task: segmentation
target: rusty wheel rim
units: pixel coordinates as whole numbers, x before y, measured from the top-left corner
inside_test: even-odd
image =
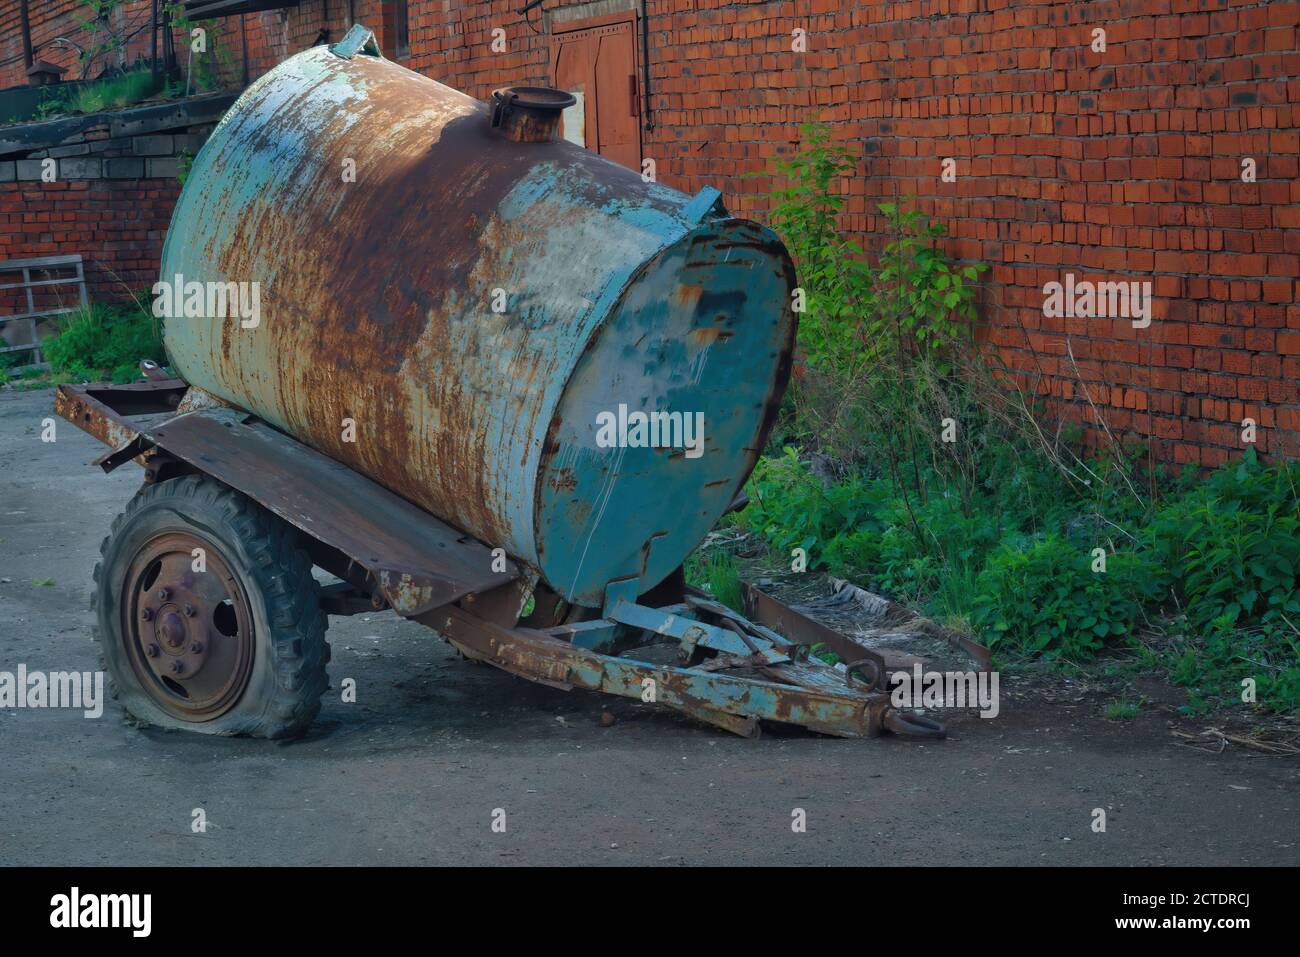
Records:
[[[129,566],[123,589],[122,630],[126,651],[140,687],[168,714],[187,721],[210,721],[232,708],[247,686],[251,674],[254,648],[252,618],[244,589],[218,550],[201,536],[185,533],[168,533],[153,538],[139,550]],[[203,549],[204,571],[195,571],[195,549]]]

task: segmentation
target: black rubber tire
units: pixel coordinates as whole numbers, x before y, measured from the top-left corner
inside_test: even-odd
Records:
[[[320,697],[328,687],[329,647],[324,637],[328,619],[319,607],[318,589],[307,554],[296,545],[296,534],[291,527],[243,495],[211,480],[193,474],[143,487],[115,520],[101,547],[101,559],[94,570],[95,590],[92,602],[102,662],[112,694],[134,718],[146,724],[208,734],[282,738],[302,734],[320,710]],[[136,552],[153,537],[170,532],[196,533],[214,544],[242,586],[253,620],[253,661],[244,690],[228,711],[206,720],[179,719],[155,703],[130,666],[119,612],[126,575]]]

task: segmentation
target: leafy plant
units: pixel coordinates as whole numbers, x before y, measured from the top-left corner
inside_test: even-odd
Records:
[[[952,370],[947,355],[953,347],[967,343],[976,315],[974,289],[971,285],[988,266],[982,263],[963,266],[949,263],[938,246],[947,229],[941,224],[931,222],[917,209],[907,209],[896,203],[884,202],[877,207],[890,223],[892,237],[887,241],[872,280],[873,307],[864,317],[863,330],[868,341],[891,343],[936,360],[939,371],[945,375]]]
[[[1128,642],[1141,610],[1142,600],[1150,594],[1153,575],[1143,559],[1123,552],[1108,556],[1106,573],[1093,572],[1091,553],[1052,536],[1023,549],[1004,546],[992,555],[975,582],[976,592],[971,618],[991,646],[1023,654],[1079,660],[1091,657],[1110,641]]]
[[[944,230],[904,200],[877,204],[885,226],[868,255],[839,228],[847,178],[856,171],[856,155],[821,126],[803,126],[801,150],[780,164],[771,221],[796,259],[805,309],[799,320],[799,364],[775,436],[748,482],[749,508],[728,520],[761,537],[783,565],[801,547],[811,567],[845,576],[984,636],[1000,657],[1050,658],[1059,667],[1078,667],[1117,645],[1142,668],[1165,666],[1201,709],[1240,699],[1242,681],[1257,684],[1260,705],[1282,711],[1300,709],[1300,597],[1296,577],[1300,564],[1300,464],[1261,465],[1252,452],[1203,481],[1187,471],[1176,477],[1144,460],[1147,448],[1110,441],[1097,451],[1083,453],[1076,428],[1045,429],[1035,399],[1021,393],[994,353],[982,353],[971,335],[982,265],[953,262],[943,252]],[[1168,631],[1174,647],[1138,645],[1133,630],[1153,620]],[[1093,572],[1093,550],[1106,550],[1106,571]]]
[[[1158,511],[1144,537],[1168,574],[1176,597],[1194,628],[1204,631],[1226,631],[1245,626],[1279,623],[1284,616],[1300,616],[1300,590],[1296,576],[1300,566],[1300,501],[1296,500],[1300,465],[1285,462],[1271,469],[1263,467],[1251,447],[1238,464],[1216,471],[1203,485]]]
[[[62,115],[68,111],[66,90],[55,87],[47,87],[42,89],[39,101],[33,113],[32,119],[36,121],[42,121],[54,116]]]
[[[227,43],[223,42],[223,27],[219,20],[192,21],[187,17],[184,3],[180,0],[164,0],[163,6],[169,15],[174,29],[191,40],[187,46],[184,67],[185,79],[183,85],[174,91],[179,95],[209,92],[219,89],[223,86],[223,76],[228,75],[233,61],[233,56]],[[192,45],[192,31],[197,27],[204,31],[205,50],[196,51]]]
[[[143,358],[162,363],[164,359],[160,327],[155,319],[139,307],[116,307],[94,304],[78,309],[62,318],[58,335],[44,339],[42,349],[53,370],[79,381],[93,381],[106,378],[119,383],[135,381],[139,376],[138,365]]]
[[[1300,644],[1297,632],[1287,624],[1217,632],[1204,636],[1185,637],[1180,649],[1166,656],[1165,663],[1175,683],[1187,687],[1189,696],[1188,711],[1202,713],[1224,706],[1238,706],[1244,702],[1245,687],[1253,687],[1255,704],[1271,710],[1285,713],[1300,710]]]
[[[772,227],[780,233],[797,265],[803,301],[798,340],[809,362],[818,367],[850,372],[861,363],[860,349],[873,347],[864,338],[860,320],[870,295],[871,278],[860,248],[838,231],[838,219],[845,201],[839,182],[855,172],[857,161],[851,148],[831,142],[829,128],[808,122],[800,127],[805,146],[788,160],[777,163],[777,172],[787,184],[773,194],[775,202],[771,215]]]
[[[842,182],[856,171],[857,161],[852,148],[832,142],[827,126],[806,123],[800,127],[804,145],[793,157],[777,164],[776,172],[786,185],[773,192],[772,226],[781,234],[798,267],[803,304],[798,340],[809,363],[823,374],[849,378],[898,346],[930,356],[940,355],[966,336],[975,316],[973,284],[986,264],[951,265],[937,245],[946,232],[943,225],[929,222],[922,212],[889,201],[876,207],[886,218],[891,235],[876,266],[869,262],[861,247],[837,228],[844,204]]]
[[[107,57],[124,49],[132,37],[148,25],[135,23],[135,29],[128,32],[119,13],[127,0],[80,0],[81,11],[73,14],[85,35],[85,42],[78,48],[81,67],[80,78],[88,78],[101,57]]]

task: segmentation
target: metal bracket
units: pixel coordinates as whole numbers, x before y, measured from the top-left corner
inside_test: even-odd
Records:
[[[606,587],[602,612],[605,617],[609,618],[613,609],[621,602],[636,604],[640,588],[640,577],[633,577],[607,582]]]
[[[342,40],[329,46],[330,52],[343,59],[348,60],[352,59],[357,53],[361,53],[382,59],[382,55],[374,32],[361,24],[354,24]]]
[[[155,443],[143,434],[138,434],[131,440],[117,449],[111,450],[95,460],[94,464],[99,465],[105,473],[110,473],[124,463],[137,458],[155,447]]]

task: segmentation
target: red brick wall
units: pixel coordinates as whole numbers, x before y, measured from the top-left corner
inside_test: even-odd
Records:
[[[102,180],[56,183],[22,182],[0,184],[0,261],[80,253],[87,260],[86,275],[89,294],[93,301],[119,300],[150,287],[157,281],[162,245],[180,186],[176,179]]]
[[[328,43],[340,41],[353,22],[348,17],[349,0],[302,0],[299,6],[283,10],[266,11],[246,15],[249,37],[249,56],[251,77],[255,78],[282,60],[314,43],[323,28],[329,30]],[[380,0],[350,0],[356,14],[355,22],[364,24],[377,32],[386,55],[391,57],[392,43],[386,43]],[[410,60],[403,60],[404,65],[410,65]]]
[[[873,210],[881,199],[908,195],[950,229],[949,254],[992,264],[981,299],[987,337],[1058,417],[1089,421],[1094,403],[1114,431],[1151,439],[1163,460],[1213,465],[1238,450],[1241,419],[1257,420],[1260,451],[1300,455],[1300,308],[1295,305],[1300,263],[1300,102],[1299,3],[1250,0],[771,0],[648,0],[653,131],[643,134],[643,152],[656,161],[659,180],[688,192],[715,184],[735,213],[765,219],[772,182],[760,175],[797,142],[799,123],[819,118],[865,156],[848,188],[844,225],[872,247],[884,226]],[[548,83],[548,42],[515,13],[520,0],[410,0],[411,67],[479,97],[504,84]],[[1150,328],[1108,319],[1051,319],[1043,316],[1043,285],[1070,273],[1080,280],[1152,281],[1156,299]],[[295,9],[248,15],[254,75],[314,40],[323,25],[338,39],[347,27],[347,0],[312,0]],[[357,19],[377,28],[388,52],[378,0],[356,0]],[[490,52],[492,28],[506,29],[508,52]],[[943,157],[957,159],[957,182],[940,180]],[[1242,158],[1256,160],[1257,183],[1240,181]],[[1107,31],[1106,53],[1088,49],[1095,26]],[[791,52],[791,31],[807,31],[807,53]]]
[[[1200,0],[850,2],[846,0],[649,0],[650,73],[656,129],[642,138],[662,182],[687,191],[718,185],[735,213],[765,218],[771,183],[760,174],[798,139],[798,123],[815,118],[832,124],[836,137],[866,150],[859,177],[849,184],[844,224],[872,246],[885,226],[873,209],[881,199],[909,195],[950,230],[949,254],[992,264],[982,302],[988,337],[1055,416],[1091,422],[1092,400],[1113,430],[1152,440],[1165,460],[1213,465],[1239,450],[1242,418],[1259,422],[1259,451],[1300,455],[1300,308],[1295,304],[1300,265],[1300,58],[1300,3]],[[547,82],[546,44],[514,15],[515,0],[452,4],[414,3],[414,67],[479,97],[503,84]],[[1046,319],[1043,285],[1073,272],[1078,280],[1151,281],[1156,298],[1150,328],[1104,319]],[[490,29],[507,29],[509,53],[490,53]],[[957,159],[957,182],[940,180],[942,157]],[[1256,160],[1257,183],[1240,181],[1242,158]],[[791,31],[806,30],[808,53],[791,52]],[[1094,27],[1106,29],[1107,52],[1089,50]]]

